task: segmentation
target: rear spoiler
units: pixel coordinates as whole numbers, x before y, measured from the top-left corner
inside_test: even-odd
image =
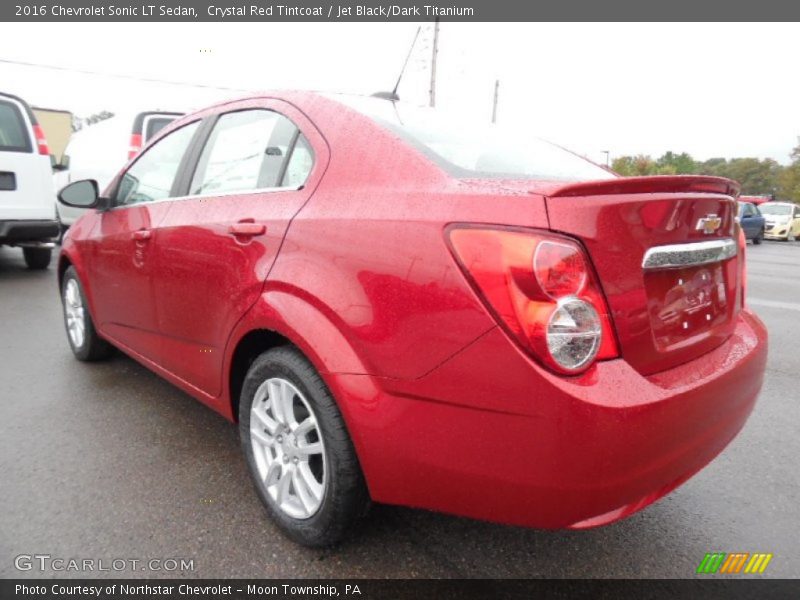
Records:
[[[624,194],[667,193],[682,193],[687,192],[723,194],[737,198],[740,191],[740,185],[735,181],[721,177],[686,175],[670,175],[666,176],[623,177],[607,180],[593,181],[570,184],[559,188],[547,196],[552,197],[567,197]]]

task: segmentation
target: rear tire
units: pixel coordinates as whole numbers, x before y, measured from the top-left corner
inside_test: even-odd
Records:
[[[761,231],[754,237],[753,242],[754,245],[759,245],[762,243],[763,239],[763,231]]]
[[[257,492],[273,521],[293,541],[311,547],[324,547],[338,543],[369,505],[368,491],[353,445],[340,412],[326,385],[309,361],[295,348],[287,346],[272,349],[262,354],[252,363],[244,381],[239,403],[239,426],[242,448]],[[314,445],[315,452],[303,452]]]
[[[63,275],[61,294],[65,325],[69,344],[76,358],[82,361],[97,361],[108,357],[114,349],[109,343],[98,336],[90,314],[83,289],[74,268],[70,265]]]
[[[50,248],[26,247],[22,249],[25,262],[28,268],[32,270],[42,270],[47,269],[51,261],[52,255],[52,249]]]

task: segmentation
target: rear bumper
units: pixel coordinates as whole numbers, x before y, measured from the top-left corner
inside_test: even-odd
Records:
[[[57,220],[12,220],[0,221],[0,244],[13,244],[31,242],[47,242],[51,241],[59,235],[59,224]]]
[[[542,370],[516,349],[499,330],[493,330],[428,375],[414,382],[377,382],[369,376],[331,375],[337,397],[346,399],[343,406],[374,500],[414,506],[499,522],[545,528],[588,527],[606,524],[638,511],[670,491],[711,461],[738,433],[753,408],[762,383],[767,353],[767,332],[758,318],[746,311],[739,318],[735,332],[726,343],[694,361],[651,376],[642,376],[621,359],[600,363],[580,378],[562,379]]]

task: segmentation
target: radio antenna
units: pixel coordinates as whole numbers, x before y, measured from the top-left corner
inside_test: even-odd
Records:
[[[395,86],[391,92],[377,92],[372,95],[375,97],[393,101],[399,101],[399,97],[397,91],[401,82],[420,32],[421,25],[417,30],[400,73]]]

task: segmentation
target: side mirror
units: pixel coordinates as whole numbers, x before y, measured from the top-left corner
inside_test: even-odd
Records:
[[[100,208],[105,204],[99,194],[98,185],[95,180],[81,180],[69,184],[60,190],[58,197],[59,202],[67,206],[78,208]]]

